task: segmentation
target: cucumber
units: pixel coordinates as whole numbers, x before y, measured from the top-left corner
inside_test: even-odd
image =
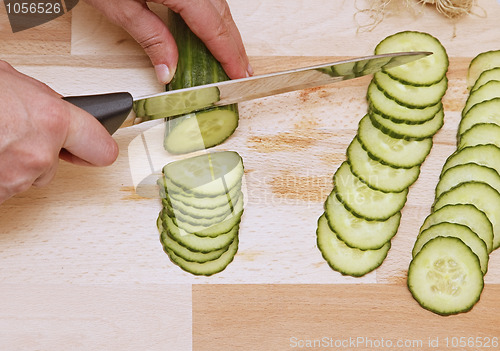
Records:
[[[468,111],[470,109],[475,105],[482,102],[492,99],[500,97],[500,81],[489,81],[471,93],[466,101],[465,106],[462,112],[463,117]]]
[[[428,215],[420,229],[420,233],[432,225],[444,222],[461,224],[467,226],[481,238],[485,243],[489,253],[493,251],[493,227],[487,216],[475,206],[470,204],[449,204],[451,205],[446,205]]]
[[[349,212],[338,199],[334,191],[328,197],[325,203],[325,213],[329,226],[346,245],[350,247],[362,250],[374,250],[379,249],[392,239],[397,232],[400,223],[401,213],[399,212],[395,214],[391,217],[384,221],[367,220],[356,216]]]
[[[470,89],[474,86],[478,78],[483,72],[496,67],[500,67],[500,50],[491,50],[493,51],[483,52],[477,55],[470,63],[468,69],[467,80],[467,88]]]
[[[500,126],[496,124],[492,123],[480,123],[475,125],[461,135],[459,141],[458,146],[458,150],[468,146],[473,146],[485,144],[492,144],[500,148]]]
[[[433,206],[433,211],[434,211],[448,204],[472,204],[485,213],[492,225],[494,234],[493,241],[493,251],[500,246],[500,194],[493,188],[489,185],[485,183],[474,181],[464,183],[460,184],[443,193],[436,200]]]
[[[241,195],[241,190],[235,197],[229,198],[226,194],[226,202],[216,207],[208,208],[203,208],[191,206],[181,201],[169,197],[162,199],[163,207],[167,208],[171,213],[180,213],[181,216],[188,216],[194,219],[212,218],[219,217],[225,217],[232,211],[234,204],[236,204],[238,200]]]
[[[429,86],[417,86],[407,85],[393,79],[387,74],[383,72],[378,72],[374,74],[374,81],[378,88],[387,96],[402,105],[411,108],[423,108],[437,104],[445,94],[448,85],[448,81],[446,76],[442,78],[439,82]]]
[[[219,145],[232,135],[238,126],[239,117],[237,104],[227,106],[217,107],[207,111],[202,111],[182,117],[167,119],[166,131],[164,141],[164,146],[167,151],[174,154],[186,153]],[[229,80],[221,65],[213,56],[202,41],[191,31],[179,14],[169,11],[168,25],[177,43],[179,55],[177,70],[172,80],[167,86],[167,90],[174,90],[222,81]],[[195,104],[206,99],[213,102],[213,96],[196,96],[184,99]],[[145,105],[146,112],[151,113]]]
[[[477,104],[470,108],[468,112],[463,116],[460,122],[458,130],[458,137],[463,134],[473,126],[477,124],[484,123],[492,123],[500,125],[500,96]]]
[[[221,151],[219,152],[212,152],[172,162],[163,167],[163,172],[167,189],[174,187],[179,188],[189,194],[197,195],[205,197],[212,197],[219,196],[226,193],[235,186],[240,183],[243,175],[243,165],[242,160],[238,153],[230,151]]]
[[[482,75],[479,76],[471,90],[471,92],[475,91],[476,90],[486,83],[490,81],[500,81],[500,66],[485,71],[480,74]]]
[[[233,260],[238,250],[238,237],[236,237],[226,251],[218,258],[213,260],[200,263],[195,261],[189,261],[177,255],[173,250],[166,246],[164,248],[171,261],[178,265],[182,269],[192,274],[196,275],[200,275],[209,276],[220,272],[224,270]]]
[[[384,164],[399,168],[411,168],[420,164],[424,161],[431,149],[432,145],[432,139],[428,138],[423,140],[409,140],[394,138],[384,133],[373,125],[368,115],[365,115],[360,121],[358,129],[358,137],[359,141],[363,147],[369,154],[372,158]]]
[[[368,102],[370,107],[370,112],[374,112],[396,123],[418,124],[427,122],[433,118],[442,108],[441,102],[439,102],[434,105],[417,109],[404,106],[395,101],[394,99],[387,96],[379,89],[373,80],[369,84],[367,95]]]
[[[476,255],[479,258],[481,270],[483,275],[487,273],[489,257],[489,253],[485,243],[479,236],[468,227],[460,224],[443,222],[430,226],[419,234],[413,248],[412,255],[414,257],[428,241],[437,237],[454,237],[459,239],[465,243]]]
[[[369,220],[386,220],[394,215],[402,209],[406,201],[408,189],[398,193],[386,193],[370,188],[353,174],[347,161],[344,161],[335,173],[334,178],[334,188],[337,192],[337,196],[346,208],[356,216]]]
[[[479,260],[469,247],[458,238],[450,237],[436,237],[426,243],[412,260],[409,266],[407,284],[409,290],[416,301],[424,308],[440,315],[451,315],[469,311],[479,300],[484,286],[484,282]]]
[[[397,123],[390,119],[384,117],[372,110],[369,114],[373,125],[388,135],[397,138],[411,140],[422,140],[433,136],[444,124],[444,114],[443,109],[440,109],[438,113],[430,120],[420,124]]]
[[[441,175],[438,183],[436,187],[435,196],[437,198],[444,192],[459,184],[470,181],[477,181],[487,183],[500,193],[500,176],[494,169],[474,163],[466,163],[454,166],[448,169],[443,173]]]
[[[171,238],[179,243],[179,244],[192,251],[206,253],[228,247],[238,234],[239,222],[231,228],[228,232],[222,233],[213,237],[208,236],[202,237],[194,234],[188,233],[177,227],[170,217],[164,214],[160,214],[165,231]]]
[[[398,168],[386,165],[372,159],[361,145],[357,137],[355,137],[350,144],[347,150],[347,159],[350,165],[352,173],[371,188],[385,192],[399,192],[403,191],[416,181],[420,173],[420,167],[416,166],[409,168]]]
[[[336,233],[332,231],[324,214],[318,219],[317,234],[317,246],[323,257],[332,269],[344,275],[359,277],[364,275],[372,271],[381,265],[386,257],[391,245],[390,240],[378,250],[361,250],[349,247],[341,240],[337,237]]]
[[[442,169],[442,174],[448,169],[459,164],[474,163],[492,168],[500,174],[500,148],[494,145],[490,144],[484,144],[486,145],[481,145],[465,147],[461,149],[456,151],[451,155],[447,159]]]
[[[396,52],[419,51],[431,51],[433,54],[421,59],[396,67],[383,70],[392,78],[408,85],[423,86],[427,86],[432,85],[442,80],[445,76],[449,65],[448,58],[445,48],[441,44],[438,39],[427,33],[412,31],[403,31],[387,37],[380,42],[375,49],[375,54],[380,54]]]

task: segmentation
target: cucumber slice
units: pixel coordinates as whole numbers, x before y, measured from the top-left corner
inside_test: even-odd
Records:
[[[385,95],[377,86],[373,80],[372,80],[368,88],[367,98],[370,106],[370,110],[396,123],[419,124],[431,120],[442,107],[441,101],[434,105],[423,108],[411,108],[401,105],[393,99]]]
[[[357,217],[347,210],[339,200],[333,191],[328,197],[325,203],[325,213],[330,227],[344,243],[350,247],[362,250],[374,250],[379,249],[392,239],[397,232],[400,223],[401,213],[397,213],[385,221],[378,221],[368,220]]]
[[[374,111],[376,113],[397,123],[418,124],[431,120],[442,107],[441,101],[435,105],[422,108],[410,108],[402,105],[393,99],[385,95],[377,86],[373,80],[369,84],[367,95],[367,97],[370,107],[370,111]]]
[[[424,308],[440,315],[448,315],[469,311],[479,299],[484,285],[483,276],[478,258],[467,245],[457,238],[449,237],[438,237],[427,242],[409,264],[407,285],[409,290],[416,301]]]
[[[422,140],[433,136],[444,124],[444,113],[442,108],[432,119],[421,124],[417,124],[397,123],[373,111],[369,114],[373,125],[388,135],[396,138],[412,140]]]
[[[493,241],[493,251],[500,246],[500,194],[488,184],[479,182],[472,181],[472,182],[463,183],[443,193],[436,201],[433,206],[434,211],[448,204],[472,204],[485,213],[492,225],[494,234]]]
[[[171,218],[162,213],[160,215],[163,222],[163,226],[169,236],[183,246],[192,251],[205,253],[225,248],[228,247],[238,234],[239,226],[239,222],[228,231],[213,237],[208,236],[204,237],[193,234],[187,233],[175,225]]]
[[[164,149],[173,154],[182,154],[198,150],[211,148],[222,143],[233,134],[238,126],[239,118],[236,105],[231,108],[215,108],[208,110],[198,112],[167,120],[166,125],[164,141]]]
[[[442,80],[446,73],[449,65],[448,58],[445,48],[441,44],[439,40],[427,33],[412,31],[403,31],[387,37],[380,42],[375,49],[375,54],[379,54],[396,52],[419,51],[428,51],[433,52],[433,54],[421,59],[396,67],[383,70],[393,78],[409,85],[424,86],[432,85]]]
[[[460,122],[458,130],[458,137],[463,134],[473,126],[477,124],[484,123],[492,123],[500,125],[500,96],[477,104],[470,108],[468,112],[463,116]]]
[[[233,210],[225,217],[218,219],[208,219],[203,221],[187,217],[175,217],[167,213],[176,225],[178,227],[188,233],[193,233],[199,236],[215,236],[219,233],[224,231],[228,226],[228,223],[222,224],[228,220],[233,225],[239,221],[243,211],[243,197],[240,197],[234,206]]]
[[[386,220],[394,215],[402,209],[406,201],[408,189],[398,193],[386,193],[372,189],[356,177],[351,171],[349,164],[345,161],[337,170],[334,176],[334,185],[339,199],[349,211],[358,216],[368,220]]]
[[[347,150],[347,158],[351,168],[352,173],[371,188],[385,192],[399,192],[403,191],[416,181],[420,173],[420,167],[416,166],[409,168],[397,168],[383,164],[371,158],[361,144],[356,136],[352,141]]]
[[[466,163],[454,166],[448,169],[443,173],[441,174],[440,179],[436,187],[436,193],[435,197],[438,198],[441,194],[455,186],[462,183],[472,181],[479,181],[490,185],[500,193],[500,176],[494,169],[474,163]]]
[[[497,80],[495,81],[500,81],[500,66],[499,66],[483,72],[481,74],[476,81],[474,85],[471,90],[471,92],[475,91],[476,90],[487,82]]]
[[[218,258],[214,260],[201,263],[188,261],[184,259],[177,255],[174,251],[167,247],[166,246],[165,250],[171,261],[178,265],[182,269],[192,274],[196,275],[200,275],[209,276],[218,273],[222,271],[233,261],[236,254],[238,250],[238,237],[235,237],[231,244],[225,252]]]
[[[500,148],[494,145],[490,144],[484,144],[486,145],[481,145],[465,147],[461,149],[456,151],[451,155],[447,159],[442,169],[442,174],[450,168],[459,164],[474,163],[492,168],[500,174]]]
[[[162,203],[164,207],[168,209],[170,213],[178,213],[182,216],[188,216],[194,219],[207,219],[227,216],[231,212],[233,207],[237,202],[241,193],[240,191],[234,198],[228,198],[225,204],[217,207],[209,208],[200,208],[187,205],[183,202],[170,198],[166,198],[162,199]]]
[[[232,188],[240,182],[243,175],[243,165],[241,157],[235,152],[225,151],[213,152],[173,162],[168,164],[163,168],[163,172],[167,189],[171,187],[171,183],[189,193],[206,197],[214,197],[226,193]]]
[[[372,158],[384,164],[399,168],[411,168],[420,164],[424,161],[431,149],[432,145],[432,139],[428,138],[423,140],[407,140],[394,138],[384,133],[373,125],[368,115],[366,115],[360,120],[358,131],[358,137],[359,141],[363,147],[369,154]]]
[[[469,65],[468,69],[467,80],[467,88],[470,89],[474,86],[479,76],[485,71],[496,67],[500,67],[500,50],[491,50],[493,51],[484,52],[479,54],[473,59]]]
[[[324,214],[318,219],[317,236],[317,245],[323,257],[332,269],[344,275],[348,275],[356,277],[362,276],[372,271],[381,265],[387,255],[391,245],[389,240],[382,248],[375,250],[361,250],[349,247],[337,237],[336,233],[332,231]]]
[[[181,258],[186,261],[202,263],[209,261],[212,261],[220,257],[225,252],[228,250],[229,246],[221,249],[208,252],[207,253],[192,251],[185,247],[180,244],[169,236],[167,232],[163,227],[163,223],[160,217],[157,225],[161,233],[160,238],[160,242],[161,242],[165,252],[168,250],[172,251],[175,255]]]
[[[475,105],[482,102],[492,99],[500,97],[500,81],[489,81],[483,85],[473,92],[471,92],[468,98],[462,111],[462,116],[464,116],[468,111],[470,109]]]
[[[484,144],[492,144],[500,148],[500,126],[496,124],[490,123],[481,123],[475,125],[468,130],[463,134],[460,137],[458,145],[458,150],[468,146],[474,146]]]
[[[393,79],[388,74],[381,72],[374,73],[374,82],[385,95],[401,104],[402,105],[411,108],[424,108],[439,103],[446,92],[448,85],[448,81],[446,76],[442,78],[439,82],[429,86],[417,86],[407,85]]]
[[[468,204],[450,204],[442,207],[429,215],[425,220],[420,229],[421,232],[433,225],[438,223],[447,222],[461,224],[467,226],[481,238],[486,244],[488,252],[493,251],[493,228],[491,223],[485,213],[476,208],[474,205]]]
[[[487,273],[489,257],[489,253],[485,243],[480,237],[467,226],[459,224],[442,222],[429,227],[420,233],[414,245],[412,256],[415,257],[416,255],[427,242],[437,237],[454,237],[459,239],[465,243],[476,255],[479,258],[481,270],[483,275]]]

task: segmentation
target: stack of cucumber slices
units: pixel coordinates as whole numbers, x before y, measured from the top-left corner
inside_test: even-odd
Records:
[[[418,178],[421,166],[431,149],[433,136],[442,126],[444,117],[441,100],[447,89],[448,58],[445,50],[437,39],[427,33],[406,31],[390,36],[381,41],[375,50],[375,54],[409,51],[432,51],[432,55],[405,65],[385,70],[375,74],[369,86],[367,96],[370,111],[360,121],[357,134],[347,149],[347,159],[337,170],[333,178],[334,188],[325,202],[324,214],[319,218],[317,232],[317,245],[324,258],[333,269],[345,275],[363,276],[381,265],[390,249],[392,238],[398,230],[402,209],[407,199],[408,189]]]
[[[188,158],[167,164],[163,169],[163,176],[159,182],[161,190],[163,207],[159,215],[157,223],[160,234],[160,240],[171,261],[187,272],[197,275],[212,275],[225,269],[232,261],[238,249],[238,239],[239,225],[243,211],[243,204],[242,181],[244,172],[242,159],[238,153],[230,151],[219,151]]]
[[[445,162],[436,188],[435,199],[431,212],[424,222],[414,245],[413,256],[408,272],[408,286],[414,298],[425,308],[437,314],[446,315],[461,313],[470,310],[479,299],[484,285],[483,276],[487,273],[489,254],[500,246],[500,50],[481,53],[472,60],[468,70],[467,85],[470,92],[463,111],[457,135],[457,149]]]

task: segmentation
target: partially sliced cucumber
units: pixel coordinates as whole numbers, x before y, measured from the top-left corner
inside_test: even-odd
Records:
[[[494,234],[493,241],[493,249],[500,247],[500,194],[488,184],[479,182],[471,181],[473,182],[462,183],[440,195],[432,207],[434,211],[448,204],[472,204],[485,213],[492,225]]]
[[[358,138],[361,144],[367,151],[372,158],[384,164],[400,168],[411,168],[420,164],[424,161],[431,149],[432,145],[432,139],[428,138],[423,140],[407,140],[394,138],[384,133],[373,125],[368,115],[366,115],[360,120],[358,131]]]
[[[338,195],[339,199],[344,205],[349,210],[357,216],[370,220],[385,220],[391,217],[401,210],[406,201],[408,188],[398,193],[386,193],[372,189],[362,182],[352,173],[348,162],[343,162],[334,175],[334,185]]]
[[[403,31],[387,37],[378,44],[375,50],[375,54],[379,54],[396,52],[419,51],[431,51],[433,54],[424,58],[396,67],[384,70],[393,78],[406,84],[420,86],[428,86],[439,82],[446,74],[448,67],[448,57],[446,52],[439,40],[427,33],[412,31]]]
[[[489,81],[470,94],[465,104],[465,106],[462,112],[462,117],[475,105],[482,102],[492,99],[500,97],[500,81]]]
[[[448,169],[443,173],[441,175],[438,183],[436,187],[436,192],[435,197],[438,198],[441,194],[455,186],[462,183],[472,181],[477,181],[487,183],[499,192],[500,192],[500,175],[493,169],[489,167],[476,164],[477,163],[467,163],[454,166]]]
[[[328,197],[325,203],[325,213],[330,227],[344,243],[350,247],[362,250],[374,250],[379,249],[392,239],[397,232],[400,223],[401,213],[397,213],[385,221],[376,221],[363,219],[356,216],[349,212],[339,200],[333,191]]]
[[[438,83],[428,86],[413,86],[404,84],[391,78],[389,75],[382,72],[377,72],[374,76],[374,82],[382,92],[402,105],[412,108],[424,108],[439,103],[446,92],[448,85],[448,81],[445,75]]]
[[[386,134],[393,137],[398,138],[412,140],[422,140],[433,136],[444,124],[444,113],[442,108],[432,119],[420,124],[397,123],[373,111],[369,113],[373,125],[381,130]]]
[[[367,98],[370,106],[370,110],[397,123],[418,124],[431,120],[442,107],[441,101],[434,105],[419,109],[406,107],[400,104],[393,99],[385,95],[377,86],[373,80],[372,80],[368,88]]]
[[[492,168],[496,170],[500,175],[500,148],[494,145],[490,144],[484,144],[486,145],[481,145],[465,147],[461,149],[456,151],[451,155],[447,159],[442,169],[442,174],[448,169],[454,166],[461,164],[470,163],[474,163]]]
[[[417,302],[424,308],[441,315],[450,315],[468,311],[472,308],[479,299],[484,285],[483,276],[478,258],[467,245],[457,238],[449,237],[438,237],[426,243],[410,263],[407,283],[410,291]]]
[[[351,171],[362,181],[372,188],[378,190],[385,192],[399,192],[403,191],[416,181],[420,173],[420,167],[416,166],[409,168],[398,168],[386,165],[372,159],[361,145],[356,136],[352,141],[347,150],[347,158],[351,167]]]
[[[480,237],[485,243],[489,252],[493,251],[493,228],[491,223],[485,213],[480,210],[472,204],[449,204],[451,205],[446,205],[431,213],[425,220],[420,229],[421,232],[433,225],[444,222],[455,223],[464,225],[468,227]]]
[[[487,273],[489,257],[489,253],[485,242],[474,232],[467,226],[459,224],[442,222],[429,227],[420,233],[414,245],[412,256],[415,257],[416,255],[427,242],[437,237],[454,237],[459,239],[465,243],[476,255],[479,258],[481,270],[483,275]]]
[[[500,126],[496,124],[490,123],[481,123],[475,125],[468,130],[460,136],[458,146],[458,150],[468,146],[474,146],[484,144],[492,144],[500,148]]]
[[[391,245],[389,240],[383,247],[377,250],[361,250],[349,247],[341,240],[337,237],[336,233],[332,231],[324,214],[318,219],[317,236],[317,245],[323,257],[327,262],[331,268],[344,275],[348,275],[358,277],[365,275],[381,265],[387,255]]]
[[[477,124],[484,123],[492,123],[500,125],[500,96],[477,104],[470,108],[468,112],[463,116],[460,122],[458,132],[458,136],[463,134],[473,126]]]
[[[500,50],[491,50],[493,51],[483,52],[477,55],[471,62],[468,68],[467,83],[467,88],[470,89],[474,86],[479,76],[485,71],[496,67],[500,67]]]
[[[232,135],[238,126],[239,119],[236,105],[231,108],[226,108],[222,109],[218,108],[198,112],[167,120],[164,142],[164,146],[167,151],[173,154],[181,154],[191,152],[195,150],[207,149],[220,144]]]
[[[237,202],[241,193],[240,191],[236,196],[232,198],[228,198],[226,202],[219,206],[211,208],[203,208],[195,207],[188,205],[181,201],[169,197],[162,199],[163,206],[173,213],[178,213],[182,216],[188,216],[194,219],[205,219],[210,218],[225,217],[232,211],[233,207]]]
[[[475,91],[476,90],[486,83],[493,80],[500,81],[500,64],[499,66],[485,71],[480,74],[482,75],[479,76],[471,90],[471,92]]]

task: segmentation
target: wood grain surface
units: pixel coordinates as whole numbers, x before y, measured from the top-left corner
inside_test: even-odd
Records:
[[[438,37],[450,54],[449,88],[444,99],[445,124],[434,140],[434,146],[422,168],[420,179],[411,187],[399,230],[387,258],[380,268],[362,278],[345,277],[330,269],[315,246],[315,225],[331,187],[331,176],[345,158],[345,152],[367,107],[364,94],[372,77],[241,103],[239,129],[220,149],[236,150],[244,157],[247,204],[240,230],[240,249],[233,263],[224,271],[212,277],[193,277],[171,263],[161,249],[155,222],[161,204],[158,199],[142,197],[135,192],[134,177],[142,153],[132,145],[142,135],[161,136],[161,121],[119,130],[114,136],[120,147],[120,155],[114,165],[104,168],[83,168],[61,162],[55,180],[46,188],[34,188],[0,205],[0,350],[200,350],[377,349],[372,344],[342,345],[337,343],[350,338],[422,341],[421,345],[392,346],[396,350],[477,349],[481,347],[454,347],[451,337],[500,337],[500,254],[492,253],[485,288],[478,305],[468,314],[443,318],[419,308],[406,288],[406,274],[415,237],[432,204],[436,182],[444,160],[454,150],[456,129],[467,94],[465,76],[470,59],[481,51],[498,49],[500,6],[495,0],[480,0],[474,14],[455,23],[436,13],[432,7],[419,8],[420,14],[404,11],[389,15],[374,30],[357,32],[358,26],[370,20],[354,13],[367,4],[363,1],[321,0],[229,0],[229,4],[257,74],[368,54],[383,37],[401,30],[422,30]],[[126,90],[137,96],[161,91],[148,58],[137,43],[83,1],[74,10],[54,21],[23,32],[11,34],[4,6],[0,5],[0,58],[65,95],[96,93]],[[334,345],[304,346],[324,337],[333,339]],[[154,10],[162,17],[165,9],[153,5]],[[159,151],[155,167],[165,161]],[[440,341],[437,349],[432,342]]]

